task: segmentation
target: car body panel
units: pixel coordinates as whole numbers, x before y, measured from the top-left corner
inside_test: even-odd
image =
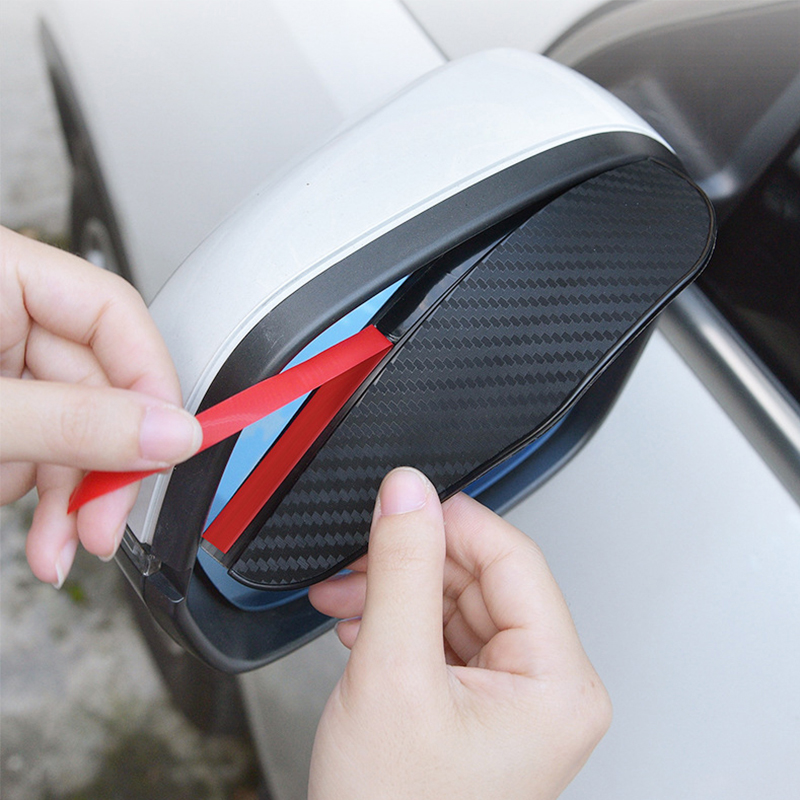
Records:
[[[800,696],[794,675],[800,654],[800,585],[800,514],[792,498],[681,358],[659,335],[654,337],[610,417],[578,459],[505,517],[534,537],[543,549],[569,603],[585,647],[612,695],[616,714],[612,728],[583,773],[564,796],[574,798],[710,798],[793,797],[800,779],[797,755],[800,738]]]
[[[243,0],[232,5],[209,0],[171,0],[167,3],[67,0],[53,5],[45,19],[69,71],[113,205],[135,282],[148,302],[187,254],[243,199],[274,173],[341,124],[346,116],[400,89],[445,61],[397,1],[335,3]]]
[[[447,58],[454,59],[493,47],[512,47],[535,52],[543,52],[568,29],[588,15],[598,12],[608,5],[607,0],[570,0],[566,2],[553,2],[549,0],[456,0],[402,0],[405,5]]]

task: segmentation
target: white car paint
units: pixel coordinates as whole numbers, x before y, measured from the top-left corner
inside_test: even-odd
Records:
[[[62,0],[53,3],[47,19],[70,70],[119,223],[137,286],[148,302],[191,250],[242,200],[270,176],[338,126],[347,115],[397,91],[445,61],[396,0],[344,1],[237,0],[234,4],[210,0]]]
[[[566,2],[554,2],[550,0],[420,0],[403,0],[404,4],[438,45],[447,58],[453,59],[494,47],[512,47],[539,53],[544,52],[561,34],[583,18],[605,4],[605,0],[570,0]]]

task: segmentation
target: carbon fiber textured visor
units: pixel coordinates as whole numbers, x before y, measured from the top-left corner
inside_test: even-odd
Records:
[[[205,540],[202,547],[240,582],[257,589],[297,589],[331,575],[365,552],[374,497],[383,475],[397,465],[413,465],[429,475],[443,500],[553,428],[624,348],[651,322],[668,301],[699,273],[711,254],[714,217],[702,192],[667,165],[648,159],[600,173],[540,207],[529,209],[457,247],[416,272],[371,321],[394,345],[308,448],[225,554]],[[293,424],[302,424],[302,408]]]

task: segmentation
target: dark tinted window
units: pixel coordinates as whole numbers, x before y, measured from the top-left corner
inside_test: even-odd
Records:
[[[704,290],[789,391],[800,401],[800,147],[788,158],[782,159],[772,167],[738,207],[721,225],[715,255],[700,282]]]

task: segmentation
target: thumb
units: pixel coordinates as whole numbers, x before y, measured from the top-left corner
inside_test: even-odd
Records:
[[[366,599],[357,638],[352,652],[351,663],[367,658],[374,672],[376,660],[388,667],[424,668],[445,666],[443,638],[443,582],[445,555],[445,539],[442,509],[435,489],[423,474],[414,469],[403,467],[390,472],[382,483],[376,504],[368,549]]]
[[[183,409],[160,400],[128,390],[35,380],[4,378],[0,380],[3,408],[0,435],[2,461],[44,463],[98,470],[135,470],[160,469],[188,458],[200,447],[203,433],[196,419]]]

